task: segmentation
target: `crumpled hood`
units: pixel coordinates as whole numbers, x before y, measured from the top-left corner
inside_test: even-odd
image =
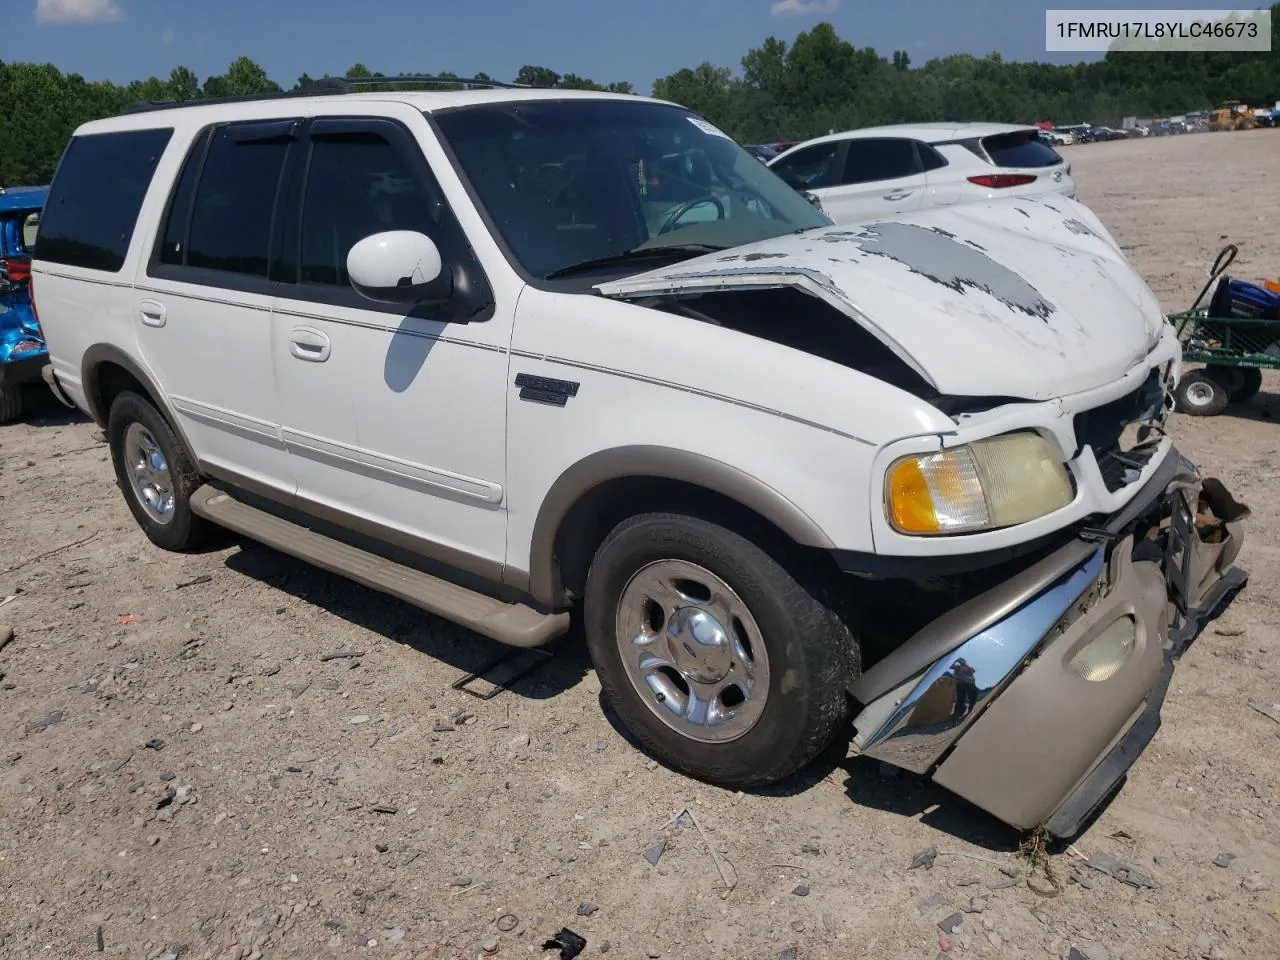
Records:
[[[1098,387],[1118,379],[1152,352],[1166,324],[1159,303],[1094,214],[1080,203],[1055,195],[941,207],[906,217],[812,230],[743,246],[597,286],[603,295],[623,299],[649,296],[794,286],[822,299],[869,330],[943,394],[963,396],[1007,396],[1039,401]]]

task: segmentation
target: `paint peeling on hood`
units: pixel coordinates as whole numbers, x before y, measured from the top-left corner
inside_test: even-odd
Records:
[[[907,217],[805,231],[705,256],[596,287],[603,295],[619,299],[793,286],[822,299],[873,333],[941,393],[963,396],[999,395],[1044,400],[1104,385],[1122,377],[1154,349],[1166,324],[1159,303],[1094,214],[1076,201],[1056,195],[1050,199],[1028,197],[938,208]]]

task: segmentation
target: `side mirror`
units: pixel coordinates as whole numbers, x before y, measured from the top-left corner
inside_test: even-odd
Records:
[[[438,247],[430,238],[420,232],[400,230],[377,233],[360,240],[350,250],[347,257],[347,269],[352,287],[364,297],[378,302],[395,303],[409,303],[447,300],[452,292],[451,275],[445,271]]]

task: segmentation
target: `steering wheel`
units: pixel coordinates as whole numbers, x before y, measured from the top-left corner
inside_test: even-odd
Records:
[[[704,204],[714,204],[717,210],[717,220],[725,220],[725,210],[722,201],[714,195],[709,194],[682,203],[671,210],[665,218],[656,235],[660,236],[668,233],[675,228],[681,218],[693,209]]]

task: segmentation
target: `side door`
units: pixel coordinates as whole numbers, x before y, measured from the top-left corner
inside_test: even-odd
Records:
[[[851,138],[846,142],[847,150],[838,184],[822,193],[823,207],[835,222],[847,223],[906,213],[919,209],[923,205],[927,183],[926,176],[920,167],[913,140],[905,138]]]
[[[155,245],[135,286],[135,325],[139,349],[168,392],[173,407],[200,458],[229,479],[291,495],[293,487],[292,466],[282,441],[271,345],[271,311],[283,224],[278,196],[287,168],[294,162],[301,119],[287,119],[217,124],[201,131],[189,151],[162,216]]]
[[[826,200],[831,188],[839,184],[844,160],[844,141],[834,140],[812,145],[798,150],[771,163],[769,168],[788,184],[798,191],[811,193],[818,197],[824,211],[830,214]]]
[[[277,301],[272,318],[272,352],[280,386],[283,441],[296,465],[298,507],[332,522],[462,568],[488,574],[505,560],[505,425],[507,350],[515,302],[496,305],[487,281],[407,121],[376,117],[324,117],[313,120],[302,146],[303,156],[289,193],[289,239],[284,256],[293,282]],[[452,297],[443,303],[407,305],[372,302],[350,286],[346,258],[354,243],[374,234],[405,230],[423,233],[436,243],[446,271],[452,271]],[[420,114],[421,136],[433,135]]]

